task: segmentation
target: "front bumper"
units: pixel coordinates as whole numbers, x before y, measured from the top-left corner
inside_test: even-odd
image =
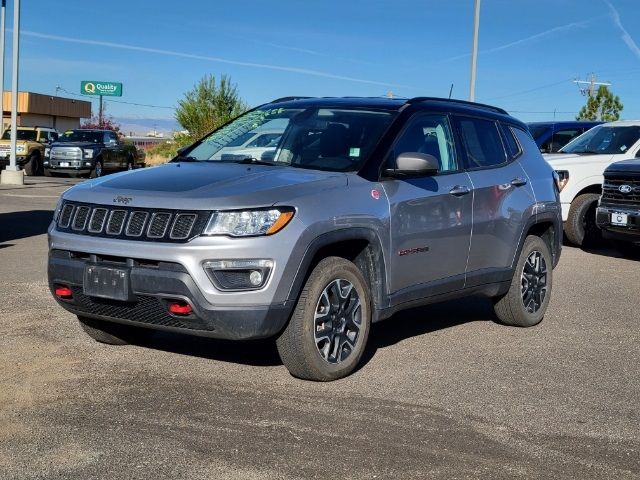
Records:
[[[271,337],[281,331],[288,320],[293,307],[293,302],[265,305],[222,306],[212,304],[205,298],[188,272],[181,264],[167,262],[143,263],[127,260],[127,266],[130,270],[130,283],[134,298],[133,302],[99,299],[84,295],[82,288],[85,265],[103,261],[94,255],[78,255],[69,251],[52,249],[49,254],[48,265],[49,285],[53,295],[56,286],[63,285],[71,288],[73,295],[70,299],[61,299],[54,296],[60,305],[73,314],[126,324],[161,330],[176,331],[201,336],[239,340]],[[193,312],[188,315],[174,315],[168,311],[168,302],[180,300],[191,305]]]
[[[603,235],[608,238],[636,242],[640,242],[640,210],[627,207],[609,206],[599,206],[596,211],[596,222],[598,227],[603,230]],[[611,224],[611,215],[618,213],[627,214],[627,226],[618,225]]]
[[[24,155],[17,155],[16,158],[16,164],[19,166],[24,166],[26,163],[28,157]],[[7,155],[7,157],[0,157],[0,169],[3,169],[10,165],[10,159]]]

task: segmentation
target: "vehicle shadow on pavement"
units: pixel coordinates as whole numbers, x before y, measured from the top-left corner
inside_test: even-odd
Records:
[[[21,211],[4,213],[0,213],[0,243],[43,234],[47,232],[48,227],[52,220],[53,211],[49,210],[31,210],[29,211]]]

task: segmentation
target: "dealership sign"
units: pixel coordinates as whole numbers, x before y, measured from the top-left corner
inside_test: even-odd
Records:
[[[114,96],[122,96],[122,83],[117,82],[95,81],[81,81],[81,93],[85,95]]]

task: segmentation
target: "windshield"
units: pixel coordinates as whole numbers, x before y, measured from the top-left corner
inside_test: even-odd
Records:
[[[361,109],[331,108],[275,108],[271,105],[247,113],[206,137],[192,148],[187,150],[173,161],[211,161],[257,163],[334,171],[354,171],[360,168],[394,117],[395,112]]]
[[[640,139],[640,126],[596,126],[583,134],[576,138],[559,151],[563,153],[582,153],[605,154],[623,154]]]
[[[17,129],[17,140],[32,141],[36,141],[37,136],[37,132],[34,130],[25,130]],[[11,130],[7,129],[2,136],[2,140],[10,140]]]
[[[103,139],[103,132],[99,131],[67,131],[62,134],[58,139],[59,142],[72,142],[95,143],[102,143]]]

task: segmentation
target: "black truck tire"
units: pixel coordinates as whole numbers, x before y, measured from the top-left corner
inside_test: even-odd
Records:
[[[567,221],[565,223],[564,228],[567,239],[574,245],[579,247],[583,246],[587,246],[591,243],[596,243],[601,237],[601,233],[596,224],[595,214],[598,200],[601,195],[593,193],[586,193],[577,196],[572,202],[570,208]]]
[[[35,176],[39,174],[40,168],[40,157],[39,153],[35,152],[30,154],[26,163],[24,167],[24,171],[27,176]]]
[[[89,174],[89,178],[97,178],[102,176],[103,174],[103,166],[102,161],[99,159],[95,161],[94,167]]]

